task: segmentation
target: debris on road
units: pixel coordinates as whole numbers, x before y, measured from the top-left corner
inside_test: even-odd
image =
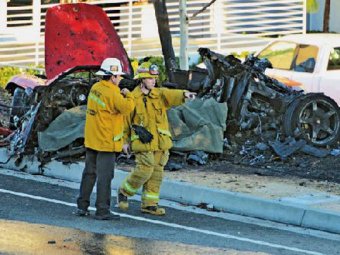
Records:
[[[174,161],[170,160],[167,163],[167,164],[164,169],[168,171],[177,171],[183,168],[183,164],[172,162]]]
[[[192,151],[187,158],[187,162],[190,164],[194,165],[198,164],[199,165],[205,165],[207,162],[208,158],[208,154],[202,151]]]
[[[297,141],[295,139],[291,138],[287,139],[283,142],[278,141],[270,142],[269,143],[269,144],[273,149],[278,156],[283,160],[286,160],[288,156],[301,149],[306,143],[306,141],[305,140],[301,140]]]

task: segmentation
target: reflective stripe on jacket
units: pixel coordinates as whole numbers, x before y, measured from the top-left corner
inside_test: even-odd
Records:
[[[119,87],[108,81],[103,80],[93,85],[89,93],[87,107],[85,129],[85,147],[90,148],[97,151],[118,152],[122,151],[124,123],[123,115],[127,115],[131,113],[135,105],[133,101],[132,93],[128,93],[125,99],[122,95],[121,96]]]
[[[178,106],[184,102],[184,90],[179,90],[163,88],[155,88],[147,95],[143,94],[139,86],[134,89],[132,93],[135,99],[136,108],[129,118],[126,119],[125,126],[126,131],[124,135],[130,135],[127,140],[131,141],[131,147],[133,151],[152,151],[167,150],[172,147],[171,133],[170,132],[166,110],[174,106]],[[128,128],[132,125],[131,124],[143,125],[153,135],[153,139],[150,143],[146,144],[141,143],[137,134]]]

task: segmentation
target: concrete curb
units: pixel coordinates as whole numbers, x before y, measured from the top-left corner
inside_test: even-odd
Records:
[[[268,220],[283,223],[326,231],[340,234],[340,213],[329,211],[310,208],[305,205],[299,205],[283,201],[260,198],[240,193],[219,190],[170,180],[164,180],[161,192],[161,198],[181,203],[192,205],[196,205],[203,203],[212,205],[219,210],[240,215],[254,217]],[[24,161],[16,165],[12,159],[6,165],[0,165],[6,168],[19,171],[24,171],[33,174],[39,173],[51,177],[80,183],[81,176],[84,166],[83,162],[69,165],[65,165],[60,162],[54,161],[47,164],[42,168],[39,169],[39,165],[36,160],[33,159]],[[116,189],[128,174],[126,171],[116,170],[114,179],[112,182],[113,189]],[[0,150],[0,159],[4,157]]]
[[[212,204],[217,209],[226,212],[268,220],[283,223],[309,228],[321,230],[340,234],[340,213],[335,213],[330,211],[314,209],[304,205],[298,205],[287,202],[283,202],[276,200],[265,199],[243,194],[241,193],[217,190],[185,183],[181,183],[167,180],[163,183],[161,197],[168,200],[195,205],[202,203]]]

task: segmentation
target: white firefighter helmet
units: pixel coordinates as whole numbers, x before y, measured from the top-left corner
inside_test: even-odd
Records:
[[[122,66],[120,60],[116,58],[106,58],[102,63],[99,71],[95,73],[97,74],[95,75],[121,75],[125,74],[122,70]]]

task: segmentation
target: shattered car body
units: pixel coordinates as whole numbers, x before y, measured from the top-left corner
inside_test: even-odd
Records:
[[[24,151],[29,154],[32,153],[37,145],[37,133],[47,128],[52,121],[63,112],[68,109],[81,105],[85,105],[87,102],[87,96],[91,87],[98,79],[93,73],[94,67],[87,66],[85,67],[77,67],[65,73],[48,86],[43,86],[35,87],[28,96],[26,89],[24,100],[25,106],[25,110],[22,116],[13,116],[14,125],[17,127],[14,133],[16,135],[12,138],[11,145],[11,154],[23,153]],[[15,96],[12,100],[16,100]],[[76,76],[85,76],[83,77],[78,77]]]
[[[249,56],[243,63],[231,55],[226,57],[204,48],[200,48],[199,52],[207,67],[209,79],[210,83],[204,83],[210,85],[203,88],[202,97],[214,97],[220,102],[227,102],[228,106],[227,133],[232,134],[244,130],[252,130],[255,134],[260,135],[265,131],[274,131],[271,140],[277,139],[281,136],[290,136],[299,139],[304,139],[313,145],[320,146],[325,146],[334,144],[339,140],[340,132],[340,113],[337,104],[330,98],[320,93],[313,93],[303,94],[303,92],[294,90],[277,81],[269,77],[264,74],[265,69],[270,66],[270,62],[265,59],[259,59],[253,56]]]
[[[47,128],[50,123],[65,110],[82,105],[86,105],[88,94],[92,85],[99,80],[94,74],[100,67],[101,62],[107,57],[115,57],[121,60],[124,72],[128,75],[132,74],[132,68],[124,48],[119,37],[106,14],[100,7],[86,4],[63,4],[48,9],[46,14],[45,37],[45,61],[46,77],[39,77],[24,75],[17,75],[8,82],[6,89],[13,94],[11,109],[10,127],[15,130],[11,136],[10,154],[32,153],[37,145],[37,133]]]

